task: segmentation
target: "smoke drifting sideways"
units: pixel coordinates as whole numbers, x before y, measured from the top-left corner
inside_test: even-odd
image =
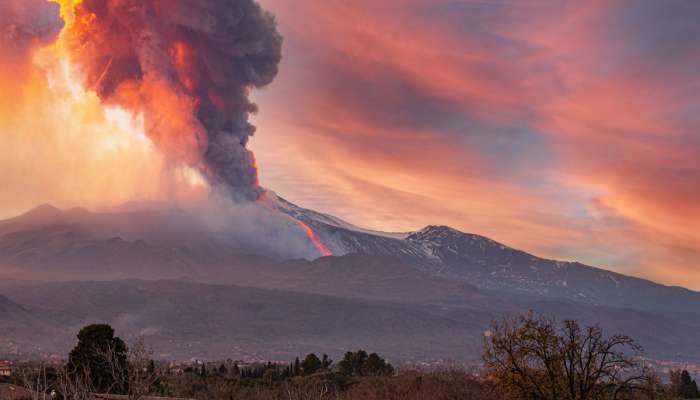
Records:
[[[263,87],[271,83],[277,74],[281,56],[282,38],[277,31],[274,17],[252,0],[84,0],[75,6],[73,19],[66,32],[66,39],[71,59],[83,73],[85,87],[97,93],[101,100],[143,115],[146,134],[161,152],[171,159],[197,169],[213,187],[227,192],[237,202],[258,200],[263,191],[259,186],[254,155],[245,147],[255,130],[248,117],[257,111],[249,96],[251,89]]]

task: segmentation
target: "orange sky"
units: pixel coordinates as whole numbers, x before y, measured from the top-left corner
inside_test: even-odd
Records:
[[[636,3],[633,9],[624,1],[587,2],[402,0],[376,1],[307,1],[263,0],[264,6],[276,13],[286,44],[280,76],[269,88],[255,95],[262,111],[255,119],[260,133],[252,143],[260,164],[262,183],[302,205],[326,211],[371,228],[402,231],[438,223],[485,235],[543,256],[580,261],[700,290],[700,165],[697,154],[700,149],[700,78],[696,68],[700,63],[700,4],[688,0],[671,4],[649,0]]]
[[[428,224],[444,224],[477,233],[542,256],[577,261],[700,290],[700,151],[700,24],[700,3],[690,0],[670,3],[653,0],[584,2],[577,1],[331,0],[260,0],[276,16],[284,41],[284,56],[277,79],[270,86],[252,94],[261,111],[252,119],[258,130],[250,145],[256,156],[262,184],[299,205],[331,213],[368,228],[396,231],[416,230]],[[137,199],[192,198],[206,185],[196,171],[174,164],[156,150],[143,131],[144,118],[113,107],[106,111],[94,94],[77,86],[79,74],[62,61],[60,43],[47,47],[43,37],[16,49],[0,48],[0,88],[14,95],[1,98],[0,187],[4,188],[0,216],[9,216],[47,200],[60,206],[99,207]]]

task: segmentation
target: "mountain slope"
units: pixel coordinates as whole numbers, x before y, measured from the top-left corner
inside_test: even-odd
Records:
[[[59,353],[67,351],[79,327],[87,323],[108,322],[123,336],[142,335],[164,356],[181,359],[196,357],[214,358],[229,357],[288,358],[310,351],[324,352],[337,356],[348,350],[362,347],[376,349],[401,359],[432,359],[452,356],[464,359],[475,351],[474,343],[465,342],[465,335],[477,337],[491,316],[483,311],[469,311],[470,318],[455,319],[448,316],[438,306],[412,305],[227,285],[215,285],[186,281],[128,281],[43,283],[25,282],[0,283],[0,291],[19,302],[44,311],[60,310],[71,317],[64,319],[61,328],[74,333],[62,335],[63,343],[53,349]]]
[[[44,205],[19,217],[0,222],[0,268],[6,272],[36,274],[43,279],[68,279],[173,278],[191,276],[201,280],[219,279],[220,274],[251,263],[263,266],[276,265],[264,249],[277,246],[273,242],[281,237],[271,235],[264,248],[248,246],[244,243],[224,239],[216,232],[208,231],[205,225],[192,223],[193,217],[180,210],[164,209],[108,213],[93,213],[79,209],[63,211]],[[419,231],[401,234],[375,232],[362,229],[334,217],[298,207],[276,196],[272,199],[278,210],[306,223],[335,255],[360,254],[370,257],[355,264],[374,265],[366,270],[386,268],[395,263],[412,267],[413,280],[420,280],[415,273],[428,274],[443,281],[511,294],[519,293],[556,299],[565,299],[586,304],[615,306],[678,315],[700,316],[700,293],[677,287],[670,287],[573,262],[562,262],[540,258],[478,235],[465,233],[443,226],[429,226]],[[302,261],[292,265],[308,287],[330,272],[316,273]],[[267,280],[279,282],[285,288],[284,281],[295,281],[283,270],[275,273],[283,278],[275,280],[275,274],[268,274]],[[393,261],[388,263],[367,261],[372,257]],[[241,255],[246,253],[259,254],[258,258]],[[347,269],[353,264],[345,262],[342,268]],[[260,285],[248,279],[247,284]],[[279,259],[279,254],[272,254],[272,258]]]
[[[393,257],[435,275],[463,281],[482,289],[519,293],[555,298],[562,298],[587,304],[615,306],[680,315],[688,314],[694,317],[700,316],[700,293],[677,287],[671,287],[574,262],[566,262],[544,259],[507,246],[482,236],[461,232],[446,226],[429,226],[419,231],[389,235],[373,234],[363,230],[354,230],[353,226],[316,212],[293,206],[286,205],[286,210],[313,227],[321,239],[337,254],[354,253]]]
[[[43,348],[64,355],[74,343],[75,333],[87,323],[106,322],[112,325],[123,338],[142,335],[161,357],[173,359],[205,358],[216,359],[226,357],[288,360],[292,357],[312,351],[338,357],[348,350],[362,348],[380,352],[396,360],[427,360],[450,359],[477,362],[483,335],[491,320],[507,313],[521,313],[532,307],[561,318],[575,314],[582,323],[601,323],[607,332],[633,332],[650,356],[659,359],[700,360],[700,354],[695,342],[695,327],[670,319],[642,312],[556,301],[484,302],[477,308],[467,304],[421,304],[362,299],[228,285],[205,284],[186,280],[81,282],[44,283],[0,280],[0,293],[12,299],[22,309],[33,309],[51,323],[52,330],[42,335],[32,334],[34,326],[21,324],[25,314],[2,315],[22,328],[13,332],[13,339],[31,337],[31,348]]]
[[[56,343],[55,338],[62,333],[54,326],[51,313],[43,312],[43,311],[21,305],[12,300],[7,297],[0,295],[0,354],[17,354],[21,352],[29,350],[34,352],[40,351],[45,347],[53,347]]]
[[[492,319],[533,310],[563,318],[574,318],[590,324],[602,322],[607,330],[635,335],[653,356],[700,361],[694,334],[699,328],[700,294],[685,289],[670,287],[580,264],[542,259],[478,235],[463,233],[445,226],[430,226],[416,232],[399,234],[367,231],[330,216],[303,209],[276,197],[277,210],[305,222],[336,255],[312,260],[268,254],[265,249],[290,245],[272,229],[265,239],[283,242],[249,247],[197,223],[195,217],[173,209],[122,210],[109,213],[95,213],[77,209],[62,211],[46,205],[17,218],[0,222],[0,274],[52,283],[0,281],[0,294],[9,297],[5,324],[9,342],[31,337],[30,343],[46,347],[44,337],[55,337],[54,348],[66,348],[81,324],[105,320],[133,333],[148,333],[166,353],[179,357],[230,352],[280,355],[311,351],[340,351],[354,346],[371,347],[404,359],[476,357],[483,333]],[[25,332],[42,332],[36,338]],[[359,325],[347,327],[349,319]]]

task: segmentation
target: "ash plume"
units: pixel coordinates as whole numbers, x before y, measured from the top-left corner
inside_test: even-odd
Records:
[[[258,185],[256,165],[252,152],[246,148],[250,136],[254,135],[255,129],[248,117],[257,110],[249,98],[250,89],[266,86],[275,78],[281,58],[282,39],[277,31],[275,19],[252,0],[85,0],[75,7],[73,21],[67,34],[72,61],[84,72],[86,86],[95,91],[102,100],[143,114],[146,131],[155,145],[171,159],[195,167],[216,187],[224,188],[235,200],[257,200],[262,192]]]
[[[14,59],[18,57],[24,57],[29,49],[34,45],[41,45],[53,42],[63,26],[63,22],[59,14],[60,8],[58,4],[48,2],[44,0],[2,0],[0,4],[0,53],[4,58]]]

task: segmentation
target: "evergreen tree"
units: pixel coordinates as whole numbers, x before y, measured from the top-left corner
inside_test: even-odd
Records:
[[[687,399],[695,399],[700,398],[700,393],[698,389],[697,383],[693,380],[687,370],[682,370],[680,377],[680,384],[679,391],[678,395],[682,398]]]
[[[78,334],[78,343],[69,354],[68,365],[71,373],[89,376],[94,390],[100,393],[110,392],[115,393],[123,393],[128,389],[117,385],[105,358],[105,354],[112,354],[117,367],[124,371],[128,369],[127,356],[127,348],[124,342],[118,337],[114,337],[114,329],[106,324],[94,324],[82,328]]]
[[[228,371],[225,365],[225,364],[222,363],[220,366],[218,371],[219,373],[220,374],[224,376],[228,374]]]
[[[309,353],[301,363],[301,368],[304,375],[310,375],[315,373],[319,371],[322,367],[322,361],[313,353]]]
[[[241,372],[238,363],[234,363],[232,370],[232,373],[236,376],[240,376],[241,374]]]
[[[321,364],[322,362],[322,368],[325,369],[329,369],[331,366],[333,361],[331,360],[327,354],[323,354]]]
[[[363,375],[372,376],[384,375],[388,375],[393,374],[393,367],[389,364],[376,353],[371,353],[368,357],[363,364],[361,368]]]
[[[363,350],[359,350],[356,352],[347,352],[344,357],[342,361],[339,362],[339,366],[340,372],[346,375],[351,376],[358,375],[362,375],[362,368],[364,364],[368,357],[367,352]]]
[[[301,367],[299,358],[297,357],[294,362],[293,373],[294,376],[300,376],[301,374]]]

